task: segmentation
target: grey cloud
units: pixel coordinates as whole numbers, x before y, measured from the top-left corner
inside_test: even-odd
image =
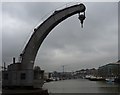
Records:
[[[37,56],[35,65],[39,65],[44,69],[48,71],[57,70],[56,68],[60,68],[63,65],[67,65],[66,68],[68,70],[73,70],[82,68],[86,68],[97,67],[100,65],[105,64],[108,62],[112,62],[117,61],[118,44],[117,43],[118,39],[116,38],[118,37],[117,32],[118,34],[117,21],[118,14],[117,7],[117,3],[95,3],[91,2],[93,3],[85,3],[86,7],[87,7],[86,14],[86,18],[83,29],[82,30],[80,26],[80,22],[78,19],[78,15],[75,15],[67,19],[55,27],[47,37],[44,41],[40,48],[38,53]],[[3,6],[3,15],[7,15],[3,18],[4,25],[3,30],[3,60],[7,62],[11,62],[10,61],[13,56],[18,57],[18,56],[21,52],[27,40],[30,36],[29,36],[33,30],[36,24],[40,22],[42,20],[41,17],[50,11],[55,9],[55,8],[64,4],[65,3],[5,3]],[[12,23],[17,25],[10,25],[6,23]],[[10,20],[14,21],[16,22],[11,22]],[[7,26],[8,28],[5,27]],[[13,26],[15,27],[10,27]]]

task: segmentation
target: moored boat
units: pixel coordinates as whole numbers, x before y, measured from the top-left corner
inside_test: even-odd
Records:
[[[89,80],[94,81],[103,81],[106,80],[101,77],[97,77],[93,76],[89,78]]]
[[[108,82],[115,82],[115,78],[113,77],[108,78],[104,79]]]

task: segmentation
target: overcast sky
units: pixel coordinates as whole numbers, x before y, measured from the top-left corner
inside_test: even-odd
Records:
[[[116,2],[112,2],[102,3],[88,2],[90,3],[85,2],[86,10],[86,18],[84,24],[84,28],[82,29],[80,25],[80,21],[78,20],[78,16],[77,14],[65,20],[53,29],[51,32],[44,41],[41,46],[38,53],[36,58],[35,65],[39,65],[40,67],[46,71],[62,71],[62,65],[65,65],[65,71],[75,71],[81,69],[90,68],[94,68],[92,67],[98,68],[98,67],[111,62],[116,62],[118,59],[118,3]],[[55,2],[57,3],[50,2],[42,3],[44,2],[32,3],[28,2],[28,3],[23,2],[25,3],[3,3],[2,6],[2,17],[3,15],[2,24],[2,60],[8,64],[12,63],[12,57],[16,57],[18,59],[20,53],[21,53],[30,37],[30,36],[33,32],[33,30],[39,23],[43,21],[58,8],[60,9],[65,8],[62,6],[67,6],[69,5],[65,3]]]

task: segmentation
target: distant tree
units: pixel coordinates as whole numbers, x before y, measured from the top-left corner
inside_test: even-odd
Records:
[[[42,69],[38,66],[35,66],[34,69],[34,71],[40,71]]]
[[[39,66],[35,66],[34,69],[34,79],[38,79],[40,76],[40,72],[41,70]]]

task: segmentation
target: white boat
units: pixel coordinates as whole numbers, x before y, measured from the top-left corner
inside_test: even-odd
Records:
[[[108,78],[104,79],[108,82],[114,82],[115,80],[115,78],[113,77]]]
[[[86,79],[90,79],[91,76],[90,75],[86,75],[85,77]]]

